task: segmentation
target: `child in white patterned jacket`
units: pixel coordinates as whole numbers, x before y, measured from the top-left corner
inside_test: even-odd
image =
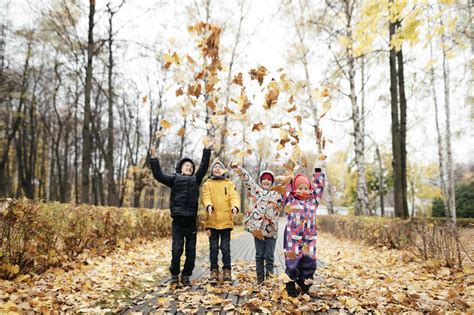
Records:
[[[259,177],[259,185],[255,182],[247,171],[238,164],[232,163],[231,167],[237,170],[243,181],[250,195],[250,203],[249,208],[246,212],[244,222],[246,230],[254,236],[256,251],[256,262],[257,282],[260,283],[274,275],[274,254],[278,229],[278,219],[281,209],[282,195],[276,191],[271,190],[275,177],[271,171],[263,171]]]

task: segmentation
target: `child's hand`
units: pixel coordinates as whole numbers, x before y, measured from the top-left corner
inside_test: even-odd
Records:
[[[214,144],[216,143],[216,139],[213,139],[209,140],[209,141],[205,147],[207,149],[213,149]]]
[[[238,208],[236,207],[232,207],[232,209],[231,209],[233,214],[236,215],[238,212]]]
[[[231,162],[229,166],[230,166],[231,169],[241,169],[241,166],[236,162]]]
[[[213,211],[214,210],[213,205],[208,205],[207,208],[208,214],[211,215]]]
[[[150,153],[150,157],[153,158],[157,158],[158,156],[158,152],[157,148],[153,145],[154,146],[151,146],[149,153]]]
[[[208,229],[207,228],[206,233],[209,238],[211,236],[211,232],[210,229]]]

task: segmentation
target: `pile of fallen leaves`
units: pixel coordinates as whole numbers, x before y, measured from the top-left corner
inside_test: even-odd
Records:
[[[377,310],[383,312],[401,312],[417,310],[425,312],[456,311],[474,311],[474,267],[472,263],[465,265],[463,269],[450,269],[442,266],[441,262],[437,260],[424,261],[407,251],[382,248],[373,248],[356,242],[339,240],[329,234],[324,234],[319,238],[318,256],[326,262],[327,267],[318,271],[326,280],[315,287],[319,295],[330,296],[339,301],[348,311]]]
[[[145,303],[145,309],[150,311],[196,313],[208,312],[267,313],[276,314],[315,311],[343,310],[350,312],[368,312],[393,313],[414,311],[431,312],[460,311],[472,312],[474,308],[474,281],[473,266],[467,266],[462,270],[444,268],[438,261],[424,261],[407,251],[373,248],[361,243],[340,240],[328,234],[320,235],[318,246],[319,256],[327,266],[317,270],[310,293],[294,298],[288,296],[285,289],[285,283],[289,281],[285,273],[266,281],[261,285],[256,284],[254,261],[239,261],[233,265],[233,275],[236,281],[232,284],[223,282],[215,286],[210,284],[206,276],[195,281],[192,288],[180,288],[173,290],[165,285],[155,293],[147,296],[145,300],[137,303]]]
[[[23,275],[11,280],[0,280],[0,313],[9,312],[17,312],[21,313],[34,311],[47,314],[51,312],[68,313],[73,312],[96,313],[118,311],[134,300],[142,293],[153,290],[161,280],[169,275],[168,269],[171,255],[171,241],[169,237],[146,242],[122,243],[111,255],[86,258],[87,253],[83,254],[84,262],[73,262],[65,265],[61,268],[52,268],[40,275]],[[208,246],[207,237],[202,233],[198,233],[198,252],[200,252]]]

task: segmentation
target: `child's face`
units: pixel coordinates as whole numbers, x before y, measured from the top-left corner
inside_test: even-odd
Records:
[[[308,185],[306,184],[301,184],[297,186],[296,190],[296,194],[310,193],[310,189]]]
[[[188,175],[188,176],[192,175],[193,171],[193,166],[191,162],[187,161],[188,162],[184,162],[181,167],[181,173],[184,175]]]
[[[224,170],[220,164],[216,164],[213,169],[213,175],[216,176],[222,176],[224,174]]]
[[[261,182],[262,188],[267,189],[269,189],[271,187],[272,183],[272,181],[267,179],[263,179]]]

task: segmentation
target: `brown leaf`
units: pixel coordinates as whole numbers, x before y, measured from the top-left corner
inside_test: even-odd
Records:
[[[178,132],[177,135],[181,137],[183,137],[185,134],[185,129],[182,127],[181,127]]]
[[[205,71],[203,70],[201,71],[195,75],[194,79],[195,81],[199,80],[203,78],[205,74]]]
[[[277,100],[278,100],[279,94],[278,86],[274,79],[272,79],[272,81],[268,84],[266,96],[265,94],[265,102],[263,107],[268,110],[269,109],[276,104]]]
[[[217,110],[216,109],[216,104],[213,99],[210,99],[207,103],[207,107],[208,107],[213,111]]]
[[[296,257],[296,253],[293,251],[288,252],[286,253],[286,257],[290,259],[295,259]]]
[[[146,94],[145,97],[144,95],[142,99],[143,103],[145,103],[147,102],[147,97],[148,97]]]
[[[232,81],[232,83],[238,85],[243,86],[243,75],[240,71],[237,75],[235,75]]]
[[[262,85],[264,78],[267,74],[268,72],[266,68],[262,66],[258,66],[257,69],[251,69],[249,72],[250,76],[252,80],[256,80],[258,81],[260,85]]]
[[[262,122],[257,122],[259,123],[254,124],[252,129],[252,133],[254,131],[261,131],[264,127],[264,126]]]
[[[281,194],[285,194],[287,192],[287,188],[284,186],[273,186],[269,189],[272,191],[276,191]]]
[[[288,109],[287,112],[290,113],[296,110],[297,108],[297,107],[295,104],[294,106]]]
[[[186,55],[186,57],[188,61],[188,63],[192,64],[193,65],[197,63],[195,61],[191,56],[187,55]]]
[[[288,101],[290,103],[288,104],[293,104],[294,100],[294,99],[293,95],[291,95]]]
[[[184,93],[182,87],[178,88],[180,89],[177,89],[175,93],[177,97],[183,95]]]

